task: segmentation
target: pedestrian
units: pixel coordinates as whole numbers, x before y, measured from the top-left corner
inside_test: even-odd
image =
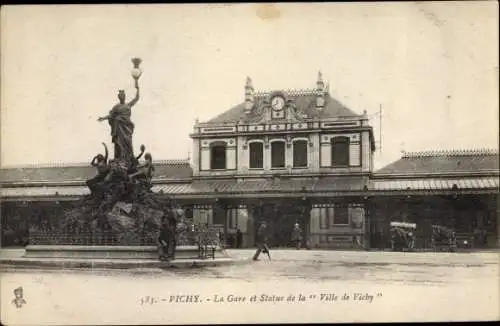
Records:
[[[294,228],[292,232],[292,242],[295,244],[296,250],[300,250],[302,241],[302,231],[300,227],[299,223],[295,223]]]
[[[238,249],[242,247],[242,239],[243,235],[239,228],[238,227],[236,234],[236,246]]]
[[[162,222],[162,224],[159,235],[158,242],[158,247],[159,259],[163,261],[168,260],[169,248],[170,240],[170,236],[168,228],[168,223],[165,217]]]
[[[267,254],[270,260],[271,260],[268,244],[267,246],[268,238],[267,232],[268,234],[267,226],[265,222],[262,222],[258,228],[257,233],[256,241],[257,249],[253,257],[253,261],[257,261],[259,256],[261,252]]]
[[[175,216],[167,216],[163,218],[162,224],[159,236],[159,260],[173,260],[175,257],[175,252],[177,243],[176,234],[177,223],[178,221]]]

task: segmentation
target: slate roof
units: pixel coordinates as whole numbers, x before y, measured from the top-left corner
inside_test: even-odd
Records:
[[[31,166],[4,168],[0,169],[0,183],[27,182],[55,182],[82,181],[92,178],[96,175],[96,169],[89,165],[81,164],[67,165],[38,166],[36,165]],[[155,169],[154,179],[184,179],[192,177],[192,169],[188,160],[167,160],[165,161],[157,161],[154,163]]]
[[[313,90],[299,90],[295,91],[284,91],[288,99],[293,101],[297,110],[300,114],[305,114],[307,118],[316,119],[339,117],[348,117],[359,116],[359,115],[334,98],[328,93],[325,94],[325,107],[321,110],[316,110],[316,92]],[[254,107],[251,113],[247,114],[244,112],[245,104],[241,103],[206,122],[209,123],[219,123],[230,122],[234,123],[240,121],[247,122],[251,122],[261,116],[263,110],[262,106],[268,95],[273,92],[264,92],[262,93],[257,93],[254,99]]]
[[[376,171],[375,176],[387,175],[416,176],[435,175],[460,174],[499,173],[499,155],[497,150],[491,150],[483,149],[481,150],[445,151],[434,151],[410,153],[405,153],[402,158]]]

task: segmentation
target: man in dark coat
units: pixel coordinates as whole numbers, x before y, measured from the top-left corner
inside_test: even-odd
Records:
[[[296,246],[296,250],[300,250],[302,241],[302,230],[300,227],[299,223],[295,223],[294,228],[292,232],[292,241],[295,245]]]
[[[236,234],[236,248],[241,248],[242,246],[242,241],[243,235],[240,229],[238,227]]]
[[[166,260],[175,258],[175,253],[177,241],[176,242],[177,231],[176,233],[177,225],[178,220],[173,212],[172,213],[163,218],[162,229],[161,227],[159,238],[160,248],[160,260]]]
[[[257,249],[253,257],[254,262],[255,261],[259,259],[258,258],[261,252],[262,252],[268,255],[269,259],[271,259],[269,249],[267,244],[268,240],[268,233],[267,226],[265,222],[262,222],[258,228],[257,230],[257,234],[256,241]]]

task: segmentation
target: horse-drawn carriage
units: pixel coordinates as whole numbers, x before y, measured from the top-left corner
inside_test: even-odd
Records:
[[[456,234],[454,230],[450,228],[440,225],[432,225],[432,249],[435,251],[440,251],[444,250],[449,251],[454,251],[457,247],[457,243]]]
[[[410,250],[414,249],[415,245],[416,235],[415,233],[416,229],[416,223],[396,222],[390,222],[391,240],[391,247],[393,251],[397,251]]]

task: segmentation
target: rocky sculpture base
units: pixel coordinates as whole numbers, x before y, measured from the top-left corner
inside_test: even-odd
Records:
[[[99,175],[87,182],[91,191],[91,195],[82,198],[73,209],[66,212],[58,231],[66,244],[71,246],[71,239],[85,239],[85,245],[131,246],[142,245],[157,245],[159,235],[161,228],[167,226],[175,233],[179,233],[176,226],[180,223],[181,229],[185,229],[189,221],[184,220],[183,211],[174,206],[173,203],[160,197],[151,191],[150,180],[143,178],[133,178],[129,176],[138,170],[132,164],[116,161],[112,161],[108,172],[104,175]],[[51,244],[45,243],[47,239],[38,239],[30,235],[30,244]],[[57,236],[53,241],[58,241]],[[104,238],[105,243],[101,243]]]

